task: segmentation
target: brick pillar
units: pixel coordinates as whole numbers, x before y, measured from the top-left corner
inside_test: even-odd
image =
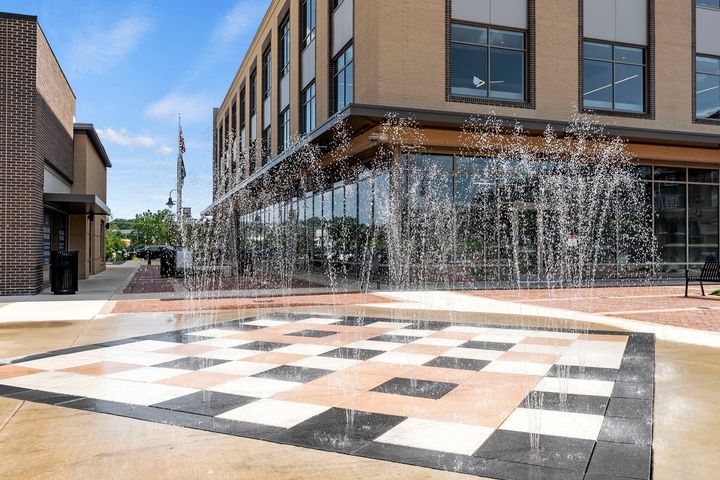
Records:
[[[37,133],[36,74],[37,24],[35,17],[5,14],[0,14],[0,222],[0,295],[17,295],[37,293],[42,287],[43,181],[43,164],[37,153],[36,142]]]

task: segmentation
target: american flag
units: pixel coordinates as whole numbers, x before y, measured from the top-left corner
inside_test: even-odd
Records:
[[[186,151],[185,144],[182,132],[182,129],[180,129],[179,136],[179,149],[181,154],[184,154]]]

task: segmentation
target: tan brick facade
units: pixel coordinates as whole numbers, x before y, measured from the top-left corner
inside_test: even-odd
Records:
[[[528,0],[528,46],[528,99],[524,107],[497,101],[495,105],[451,100],[448,95],[448,30],[451,0],[355,0],[353,13],[354,79],[354,105],[372,108],[378,112],[415,111],[454,116],[458,125],[472,115],[494,114],[540,125],[567,122],[581,105],[580,80],[581,76],[582,0]],[[647,70],[650,89],[648,96],[649,112],[645,115],[599,114],[599,119],[613,129],[626,132],[631,148],[640,161],[662,164],[720,164],[720,141],[713,141],[714,136],[720,136],[720,123],[694,121],[694,98],[693,1],[648,0],[650,43],[648,53],[652,61]],[[292,45],[290,102],[292,134],[299,132],[300,104],[300,54],[299,40],[301,0],[273,0],[224,100],[219,106],[214,128],[216,140],[222,123],[242,85],[246,85],[252,70],[257,69],[259,86],[261,82],[262,52],[270,41],[275,64],[279,58],[277,31],[282,18],[290,11]],[[318,127],[331,118],[332,14],[328,0],[316,0],[316,123]],[[430,128],[426,134],[451,151],[458,151],[458,126],[451,131],[434,132]],[[278,110],[276,101],[272,109],[273,154],[277,154]],[[262,131],[262,115],[257,114],[258,139]],[[278,89],[276,64],[273,79],[274,96]],[[258,87],[258,114],[262,111],[261,87]],[[364,142],[356,151],[371,148],[370,143]],[[215,157],[216,171],[221,149],[217,148]],[[226,192],[216,190],[214,199]]]

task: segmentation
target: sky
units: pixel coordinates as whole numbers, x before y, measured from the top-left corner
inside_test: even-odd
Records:
[[[186,147],[185,164],[187,173],[183,202],[196,217],[212,202],[212,109],[221,103],[270,2],[264,0],[0,0],[0,11],[36,15],[41,26],[76,96],[76,122],[94,124],[113,165],[108,171],[108,204],[115,218],[131,218],[140,212],[165,208],[169,192],[175,188],[178,135],[178,113],[182,114],[182,128]]]

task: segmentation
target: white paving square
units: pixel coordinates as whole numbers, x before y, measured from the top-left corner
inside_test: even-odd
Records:
[[[169,342],[153,340],[143,340],[141,341],[135,342],[119,345],[119,347],[125,350],[136,350],[141,351],[150,352],[173,347],[178,346],[178,343]]]
[[[451,326],[443,330],[449,332],[468,333],[481,334],[487,330],[486,328],[482,327],[465,326],[459,325]]]
[[[272,426],[288,428],[292,427],[329,409],[330,408],[314,404],[308,404],[293,402],[270,399],[264,399],[250,403],[229,411],[218,416],[220,418],[253,423],[258,423]]]
[[[505,361],[495,360],[481,370],[486,372],[505,373],[536,376],[544,376],[552,368],[552,364],[544,364],[528,362]]]
[[[410,447],[440,451],[465,455],[472,455],[486,440],[494,432],[493,428],[471,425],[436,421],[414,418],[408,418],[375,440],[375,441]]]
[[[194,345],[201,345],[222,348],[230,348],[250,343],[252,342],[251,340],[235,339],[218,337],[191,343]]]
[[[20,376],[2,380],[2,384],[23,388],[48,391],[58,391],[53,388],[63,385],[74,382],[86,380],[91,380],[95,377],[73,373],[50,371],[46,371],[27,375]]]
[[[311,357],[308,357],[295,362],[290,363],[289,365],[310,368],[314,368],[338,371],[362,363],[360,360],[349,359],[330,357],[315,356]]]
[[[458,346],[466,342],[466,340],[451,339],[443,338],[429,337],[425,337],[417,340],[412,343],[419,344],[441,346],[446,346],[453,347]]]
[[[344,345],[348,348],[365,349],[379,351],[388,351],[393,350],[404,345],[403,343],[388,342],[384,342],[371,340],[363,340]]]
[[[625,347],[625,342],[582,341],[576,341],[561,357],[557,363],[561,364],[570,365],[603,368],[619,369],[623,358]]]
[[[112,359],[115,362],[133,364],[145,366],[150,366],[180,359],[185,357],[187,355],[181,355],[165,353],[151,352],[135,352],[135,354],[125,355],[119,356]]]
[[[385,333],[385,335],[397,335],[413,337],[426,337],[437,332],[433,330],[411,329],[397,329]]]
[[[614,381],[557,378],[545,377],[535,386],[534,390],[539,391],[547,392],[564,393],[582,395],[590,395],[608,397],[612,395],[614,385]]]
[[[391,322],[385,321],[376,321],[374,322],[365,324],[364,327],[380,328],[395,329],[401,329],[408,326],[412,326],[412,323]]]
[[[245,325],[250,325],[266,327],[270,327],[282,325],[289,323],[288,321],[269,319],[259,319],[248,322],[244,322]],[[234,333],[238,333],[237,331]]]
[[[159,367],[141,367],[135,369],[103,375],[103,377],[139,382],[151,382],[160,381],[187,373],[187,370]]]
[[[367,361],[376,362],[382,362],[409,365],[422,365],[437,357],[432,355],[398,352],[386,352],[371,358]]]
[[[230,361],[200,370],[206,372],[221,373],[240,376],[249,376],[275,368],[281,365],[266,363],[237,361]]]
[[[533,433],[591,440],[597,440],[605,416],[545,410],[516,408],[500,427],[500,429]]]
[[[301,383],[278,380],[253,377],[243,377],[243,378],[215,386],[208,389],[211,390],[226,393],[246,396],[260,398],[265,398],[301,385]]]
[[[450,350],[442,355],[445,356],[481,360],[491,361],[496,359],[506,352],[503,351],[468,348],[461,348],[457,347]]]
[[[240,332],[236,330],[225,329],[217,328],[209,328],[211,329],[197,331],[186,334],[190,336],[209,337],[222,337],[234,335]]]
[[[474,341],[481,341],[505,343],[517,343],[525,339],[526,335],[521,333],[517,333],[512,330],[499,329],[495,328],[490,328],[480,334],[472,339]]]
[[[323,325],[328,325],[336,323],[343,320],[339,318],[330,318],[314,317],[310,317],[305,319],[300,320],[295,323],[303,323]]]
[[[508,350],[512,352],[531,353],[549,354],[562,355],[570,348],[566,346],[544,345],[532,344],[517,344]]]
[[[274,350],[273,352],[292,354],[305,355],[319,355],[335,349],[338,347],[332,346],[317,345],[311,344],[305,344],[297,343],[290,345]]]
[[[261,352],[250,350],[245,350],[234,348],[221,348],[212,351],[206,352],[202,354],[203,357],[208,358],[223,360],[240,360],[257,355]]]

